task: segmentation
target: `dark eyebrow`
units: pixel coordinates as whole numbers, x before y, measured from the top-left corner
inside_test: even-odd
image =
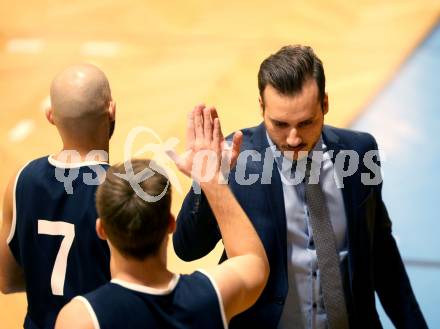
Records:
[[[270,119],[274,124],[281,125],[288,125],[288,123],[286,122],[270,118],[272,119]]]
[[[307,119],[303,121],[302,121],[298,124],[307,124],[313,122],[314,118],[311,118]]]

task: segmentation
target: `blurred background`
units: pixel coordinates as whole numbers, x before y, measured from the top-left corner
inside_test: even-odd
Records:
[[[440,328],[440,266],[439,217],[433,206],[440,204],[440,194],[435,183],[440,183],[439,167],[440,143],[435,133],[440,129],[439,101],[440,83],[440,1],[427,0],[361,1],[324,0],[306,1],[206,1],[198,0],[176,1],[19,0],[15,2],[0,0],[0,160],[2,164],[0,175],[0,191],[2,195],[12,172],[31,159],[56,152],[62,147],[56,131],[44,118],[44,108],[48,106],[49,84],[56,73],[72,63],[89,62],[97,65],[108,75],[117,107],[116,131],[111,141],[110,163],[123,161],[125,141],[130,131],[139,126],[153,129],[158,136],[146,133],[137,136],[133,151],[145,144],[175,137],[184,140],[186,114],[196,103],[203,102],[217,106],[225,133],[258,124],[261,120],[258,103],[257,72],[261,61],[284,45],[298,43],[312,46],[324,63],[331,110],[325,119],[328,124],[367,131],[375,135],[386,156],[384,160],[384,197],[394,224],[393,228],[415,292],[430,328]],[[0,295],[0,328],[21,328],[26,308],[24,293],[7,296]],[[171,270],[185,272],[217,263],[222,249],[220,244],[210,255],[196,262],[187,263],[180,261],[170,249],[169,258]],[[179,187],[174,189],[173,212],[177,213],[191,181],[178,174]],[[386,328],[393,328],[382,310],[381,317]],[[177,149],[184,150],[182,141]]]

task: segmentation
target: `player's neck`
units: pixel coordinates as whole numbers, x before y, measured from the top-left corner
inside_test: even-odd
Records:
[[[117,279],[158,289],[162,289],[167,288],[169,283],[175,275],[167,269],[166,247],[160,250],[157,255],[151,256],[143,260],[138,260],[125,257],[113,250],[111,256],[111,270],[112,278]]]
[[[72,141],[68,140],[64,140],[63,143],[63,149],[66,150],[75,150],[79,152],[80,154],[84,154],[87,155],[90,151],[95,150],[102,150],[108,152],[109,148],[109,140],[107,139],[98,140],[100,139],[94,139],[96,140],[85,140],[81,141],[75,140]]]
[[[72,150],[77,152],[81,158],[81,162],[94,160],[108,162],[109,142],[105,141],[101,143],[96,142],[90,143],[71,143],[68,141],[64,141],[63,145],[63,149],[55,157],[55,158],[63,151]]]

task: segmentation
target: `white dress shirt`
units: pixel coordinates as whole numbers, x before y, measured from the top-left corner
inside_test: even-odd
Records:
[[[320,277],[315,246],[313,240],[313,233],[310,225],[308,208],[305,198],[304,182],[296,185],[289,184],[282,180],[286,220],[287,244],[287,265],[289,289],[278,329],[298,329],[302,328],[313,329],[322,329],[327,328],[327,318],[324,306],[320,284]],[[346,236],[347,222],[342,192],[337,186],[334,177],[334,169],[331,155],[321,137],[313,151],[319,151],[321,164],[319,183],[325,196],[328,212],[335,235],[336,242],[340,257],[343,280],[347,279],[344,274],[347,266],[347,241]],[[287,158],[277,157],[277,163],[280,174],[291,180],[291,173],[292,163]],[[267,134],[268,143],[275,152],[276,147]]]

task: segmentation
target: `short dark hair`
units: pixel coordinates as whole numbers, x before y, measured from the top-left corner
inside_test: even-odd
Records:
[[[268,83],[282,95],[294,95],[302,90],[303,85],[308,79],[313,78],[317,83],[319,94],[319,101],[323,104],[325,93],[325,76],[323,66],[321,61],[316,55],[311,47],[299,45],[290,45],[282,47],[277,53],[271,55],[262,62],[258,74],[258,86],[260,95],[264,103],[263,93]]]
[[[96,194],[97,211],[107,236],[113,246],[126,257],[142,260],[157,253],[166,234],[169,224],[171,201],[171,188],[168,178],[150,168],[159,168],[157,164],[150,160],[133,159],[127,164],[132,166],[134,175],[149,167],[153,175],[139,184],[143,191],[151,196],[158,196],[166,190],[162,198],[154,202],[148,202],[139,197],[126,179],[120,177],[116,174],[126,174],[125,165],[121,164],[110,167],[107,172],[105,181],[99,187]]]

